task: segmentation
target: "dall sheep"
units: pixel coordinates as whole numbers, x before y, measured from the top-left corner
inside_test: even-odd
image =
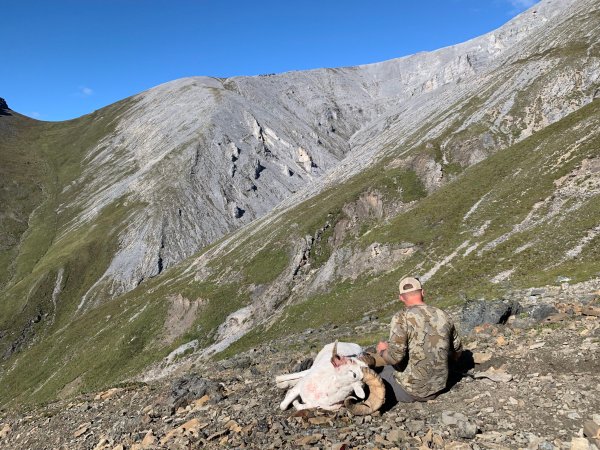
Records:
[[[385,396],[385,387],[379,375],[369,368],[367,364],[358,358],[363,350],[357,343],[334,342],[323,347],[316,357],[312,366],[307,370],[295,373],[276,376],[277,387],[284,389],[290,388],[280,406],[281,410],[286,410],[292,402],[296,409],[320,408],[326,410],[338,410],[343,404],[353,415],[366,415],[378,410],[383,404]],[[355,403],[352,393],[361,399],[365,398],[363,383],[369,387],[369,397],[360,403]]]

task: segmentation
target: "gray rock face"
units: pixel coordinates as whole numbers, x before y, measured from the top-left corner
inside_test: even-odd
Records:
[[[221,79],[205,77],[186,78],[167,83],[133,97],[131,106],[119,117],[114,131],[88,152],[82,176],[63,192],[74,200],[59,207],[74,217],[62,234],[94,221],[104,208],[118,201],[131,210],[115,228],[118,232],[118,249],[105,273],[81,299],[80,308],[87,309],[104,293],[114,297],[132,289],[143,280],[156,275],[232,231],[249,224],[273,210],[287,208],[366,168],[374,159],[399,146],[409,148],[440,136],[450,125],[460,119],[463,129],[491,119],[491,132],[457,144],[452,136],[441,143],[442,156],[466,166],[475,163],[507,143],[524,138],[594,99],[591,90],[600,72],[600,63],[595,57],[566,67],[560,58],[538,58],[541,54],[571,38],[560,26],[569,18],[593,7],[591,0],[545,1],[524,13],[494,32],[455,46],[370,65],[286,73],[278,75]],[[445,182],[441,164],[432,160],[423,160],[414,166],[430,192]],[[537,107],[524,116],[514,117],[515,89],[533,89]],[[466,115],[458,106],[480,97],[485,101]],[[428,132],[416,134],[427,123],[432,124]],[[520,135],[513,130],[518,124]]]
[[[0,111],[3,111],[9,109],[9,108],[5,99],[0,97]]]

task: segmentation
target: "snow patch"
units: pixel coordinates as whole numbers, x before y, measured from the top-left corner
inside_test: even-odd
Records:
[[[523,245],[517,248],[514,253],[516,254],[520,253],[533,246],[535,244],[532,242],[528,242]]]

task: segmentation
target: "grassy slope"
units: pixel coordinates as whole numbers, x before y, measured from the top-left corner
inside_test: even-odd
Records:
[[[83,389],[96,389],[134,375],[148,363],[164,356],[178,344],[198,337],[204,346],[211,342],[211,333],[226,315],[249,302],[247,286],[259,271],[264,283],[272,281],[285,266],[283,256],[288,242],[317,230],[335,210],[398,173],[383,164],[293,209],[266,233],[272,237],[250,262],[243,257],[261,238],[251,237],[234,251],[213,262],[213,276],[200,284],[181,274],[185,263],[131,292],[79,317],[67,328],[56,332],[18,357],[11,371],[2,378],[7,389],[3,402],[13,395],[8,392],[22,392],[21,400],[49,400],[69,382],[78,379]],[[412,210],[373,227],[351,245],[363,248],[373,242],[388,243],[411,241],[419,244],[421,251],[388,273],[378,276],[364,276],[353,282],[336,283],[331,290],[286,307],[280,320],[268,329],[260,326],[219,356],[224,356],[289,333],[329,323],[353,322],[372,309],[384,316],[391,313],[388,304],[395,294],[397,279],[423,262],[422,273],[436,260],[452,252],[461,242],[472,237],[472,230],[486,220],[492,221],[481,240],[487,242],[520,222],[535,202],[548,196],[553,190],[553,181],[571,170],[586,156],[597,156],[600,102],[596,101],[560,122],[466,170],[453,182],[418,202]],[[468,296],[500,295],[508,286],[492,284],[488,279],[506,267],[516,267],[512,286],[522,287],[552,282],[558,273],[580,280],[599,274],[600,266],[596,244],[590,243],[579,258],[545,270],[550,255],[559,254],[578,240],[600,212],[600,199],[592,198],[585,206],[587,213],[570,222],[552,222],[514,237],[479,257],[475,251],[467,257],[457,257],[453,264],[440,270],[427,284],[430,297],[435,303],[445,305],[461,301],[460,292]],[[190,331],[171,346],[161,346],[154,337],[160,334],[168,296],[177,292],[189,298],[209,298],[208,305]],[[542,170],[548,161],[587,131],[593,133],[567,163],[554,170]],[[544,233],[544,238],[516,258],[513,250],[525,241]],[[493,188],[493,192],[467,220],[462,219],[472,205]],[[32,359],[42,362],[35,373],[29,370]]]
[[[388,186],[390,177],[397,177],[397,169],[386,168],[386,161],[378,166],[296,207],[259,236],[248,236],[243,244],[211,262],[213,275],[203,282],[193,282],[193,273],[182,275],[186,262],[130,292],[80,316],[67,328],[53,329],[46,338],[12,360],[2,378],[1,402],[5,402],[19,392],[21,401],[49,401],[67,384],[76,379],[81,390],[97,389],[136,374],[149,363],[161,358],[178,345],[199,338],[203,346],[212,342],[215,329],[225,316],[251,301],[246,287],[259,275],[263,283],[269,283],[286,267],[285,260],[291,241],[313,233],[346,204],[378,186]],[[422,250],[388,273],[335,284],[332,289],[286,307],[280,319],[271,328],[260,327],[232,346],[221,357],[289,333],[328,323],[352,322],[368,311],[376,310],[382,316],[390,314],[389,300],[394,297],[396,281],[403,274],[411,272],[422,262],[421,273],[473,235],[471,231],[487,220],[492,222],[481,240],[487,242],[520,222],[535,202],[548,196],[553,190],[553,181],[571,170],[585,157],[597,155],[600,103],[596,101],[558,123],[466,170],[455,180],[433,194],[418,201],[412,209],[387,222],[377,224],[349,245],[363,248],[372,243],[416,242]],[[595,242],[589,244],[579,258],[545,270],[550,255],[560,254],[581,237],[600,214],[600,198],[591,198],[585,206],[587,213],[570,222],[553,222],[520,234],[479,257],[475,251],[467,257],[457,257],[452,266],[441,269],[427,284],[430,298],[437,304],[445,305],[460,302],[459,292],[468,296],[499,295],[507,286],[492,284],[490,278],[506,267],[515,267],[514,287],[524,287],[552,282],[558,273],[582,280],[598,274],[600,265]],[[160,336],[169,296],[174,294],[210,300],[192,329],[170,346],[163,345],[155,337]],[[544,169],[548,162],[588,131],[593,135],[577,149],[571,160],[554,170]],[[513,250],[525,241],[543,235],[534,246],[516,257]],[[473,204],[493,188],[493,192],[466,221],[463,217]],[[390,199],[403,193],[390,189],[386,194]],[[264,249],[257,253],[248,250],[260,244]],[[30,370],[32,360],[38,361],[37,371]]]
[[[81,157],[115,126],[115,120],[127,106],[127,100],[72,122],[51,124],[25,120],[15,140],[0,140],[0,163],[14,172],[8,174],[18,182],[1,193],[3,202],[18,220],[2,218],[2,230],[7,230],[14,244],[0,250],[0,264],[11,264],[10,277],[0,278],[0,343],[0,355],[23,331],[33,343],[0,364],[0,405],[10,401],[35,402],[51,400],[69,383],[80,390],[98,389],[135,375],[150,363],[160,359],[181,344],[197,338],[203,347],[213,342],[216,328],[228,314],[251,302],[249,284],[269,284],[290,266],[293,245],[343,216],[343,207],[365,192],[375,190],[383,194],[385,202],[416,201],[412,210],[386,222],[372,219],[362,225],[358,236],[347,238],[344,245],[361,249],[373,243],[413,242],[422,250],[388,273],[335,283],[328,291],[312,296],[293,295],[275,325],[259,327],[219,356],[222,357],[292,332],[327,323],[351,322],[374,309],[383,317],[390,314],[389,300],[395,296],[397,278],[406,273],[424,273],[467,240],[481,242],[480,248],[521,221],[535,203],[551,194],[554,180],[573,169],[583,157],[598,153],[598,134],[582,145],[570,160],[551,171],[545,165],[588,131],[598,133],[598,100],[554,125],[464,171],[449,150],[443,171],[454,180],[427,198],[421,182],[409,168],[399,169],[390,164],[397,154],[409,149],[412,156],[426,155],[442,163],[442,142],[450,149],[491,129],[487,119],[456,133],[458,128],[498,86],[490,84],[480,98],[467,99],[413,134],[418,139],[444,114],[452,114],[456,121],[428,146],[417,146],[410,139],[399,149],[391,141],[386,158],[370,169],[288,211],[257,234],[246,233],[208,263],[212,275],[202,282],[194,281],[194,271],[185,272],[191,259],[140,285],[137,289],[74,318],[73,314],[82,295],[105,270],[115,249],[118,223],[137,205],[125,207],[121,200],[110,206],[92,223],[72,231],[56,246],[55,235],[72,217],[55,214],[56,206],[70,199],[61,190],[81,173]],[[554,221],[517,234],[488,252],[458,257],[437,272],[427,284],[430,299],[441,305],[460,302],[464,296],[500,296],[506,289],[552,283],[558,274],[581,280],[599,275],[598,240],[590,242],[578,258],[560,263],[556,257],[575,244],[597,221],[600,211],[599,198],[592,198],[568,221]],[[171,296],[179,294],[188,298],[209,300],[188,332],[170,345],[162,342],[162,329]],[[309,256],[312,269],[324,265],[332,250],[326,242],[331,226]],[[52,294],[59,269],[65,271],[57,310],[53,309]],[[515,268],[510,285],[490,283],[492,277],[507,268]],[[517,109],[526,107],[528,98],[534,99],[543,83],[538,83],[531,92],[520,92]],[[567,54],[575,66],[590,46],[582,45]],[[462,217],[487,192],[487,198],[466,221]],[[484,235],[476,239],[472,233],[488,220],[490,224]],[[517,256],[514,249],[531,240],[535,244]],[[517,123],[513,135],[518,136],[525,124]],[[43,320],[31,323],[39,313]]]
[[[25,385],[31,386],[56,376],[52,370],[61,365],[70,344],[63,341],[58,330],[72,328],[73,344],[85,336],[89,339],[88,328],[77,328],[77,322],[71,327],[74,312],[81,297],[105,270],[113,255],[116,243],[117,226],[135,205],[124,207],[120,201],[104,209],[93,222],[70,231],[57,243],[57,235],[72,218],[72,214],[57,214],[55,209],[77,195],[77,189],[66,195],[62,189],[82,174],[82,160],[87,151],[113,130],[118,116],[128,107],[130,100],[126,100],[76,120],[58,123],[38,122],[16,114],[0,117],[3,136],[10,136],[0,142],[0,159],[3,164],[2,217],[15,217],[20,220],[2,221],[2,229],[5,234],[10,234],[12,245],[0,251],[0,260],[5,268],[0,287],[0,356],[16,344],[21,351],[24,344],[44,340],[49,334],[57,337],[43,353],[36,354],[41,348],[33,344],[32,349],[2,362],[0,373],[4,376],[10,367],[22,365],[25,369],[13,385],[8,379],[0,387],[0,397],[11,397]],[[59,270],[63,271],[59,304],[54,306],[52,296]],[[39,372],[30,370],[32,359],[41,363]]]
[[[251,333],[226,351],[225,356],[277,336],[328,323],[351,322],[369,310],[377,310],[382,315],[390,314],[387,305],[395,295],[397,280],[406,273],[424,273],[465,241],[486,243],[506,232],[522,221],[535,203],[551,195],[554,190],[553,182],[576,167],[584,157],[598,157],[600,114],[600,101],[595,101],[567,118],[465,170],[459,178],[419,202],[408,212],[401,214],[389,222],[373,227],[356,242],[357,247],[364,248],[373,242],[385,243],[414,242],[422,249],[391,272],[375,277],[367,275],[354,282],[339,283],[329,292],[309,298],[288,308],[284,317],[268,330],[261,328]],[[581,207],[581,213],[562,221],[554,220],[514,236],[505,242],[479,256],[477,250],[462,258],[465,249],[448,265],[439,270],[426,285],[430,300],[439,305],[457,304],[467,297],[498,296],[512,289],[553,283],[558,275],[569,276],[577,282],[600,275],[600,262],[597,239],[589,243],[578,258],[556,264],[562,255],[584,236],[586,231],[594,227],[600,214],[600,198],[594,196]],[[383,164],[366,176],[358,186],[344,185],[322,194],[322,198],[310,201],[294,210],[290,220],[298,220],[310,211],[311,223],[325,221],[326,210],[313,206],[338,199],[344,202],[362,189],[368,190],[379,177],[387,177]],[[551,171],[546,167],[585,133],[591,133],[568,161]],[[490,278],[507,269],[516,269],[509,283],[491,283]],[[484,202],[466,221],[462,218],[479,199],[490,191]],[[473,232],[489,219],[489,227],[481,238],[473,238]],[[532,240],[533,246],[517,255],[514,249]]]
[[[36,144],[43,126],[38,122],[19,115],[15,113],[0,116],[0,133],[3,137],[0,143],[0,202],[3,206],[0,215],[0,289],[6,285],[15,272],[15,268],[13,262],[18,252],[20,239],[27,229],[30,214],[43,200],[50,180],[46,161],[38,156]]]

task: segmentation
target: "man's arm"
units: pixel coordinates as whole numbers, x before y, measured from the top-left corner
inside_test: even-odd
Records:
[[[386,346],[382,346],[382,351],[379,353],[388,364],[393,365],[400,363],[406,355],[408,346],[408,334],[405,326],[406,322],[404,319],[404,311],[395,315],[392,319],[390,327],[390,339]]]
[[[451,349],[450,356],[452,360],[457,361],[459,360],[462,354],[462,343],[459,335],[454,325],[452,326],[451,343]]]

